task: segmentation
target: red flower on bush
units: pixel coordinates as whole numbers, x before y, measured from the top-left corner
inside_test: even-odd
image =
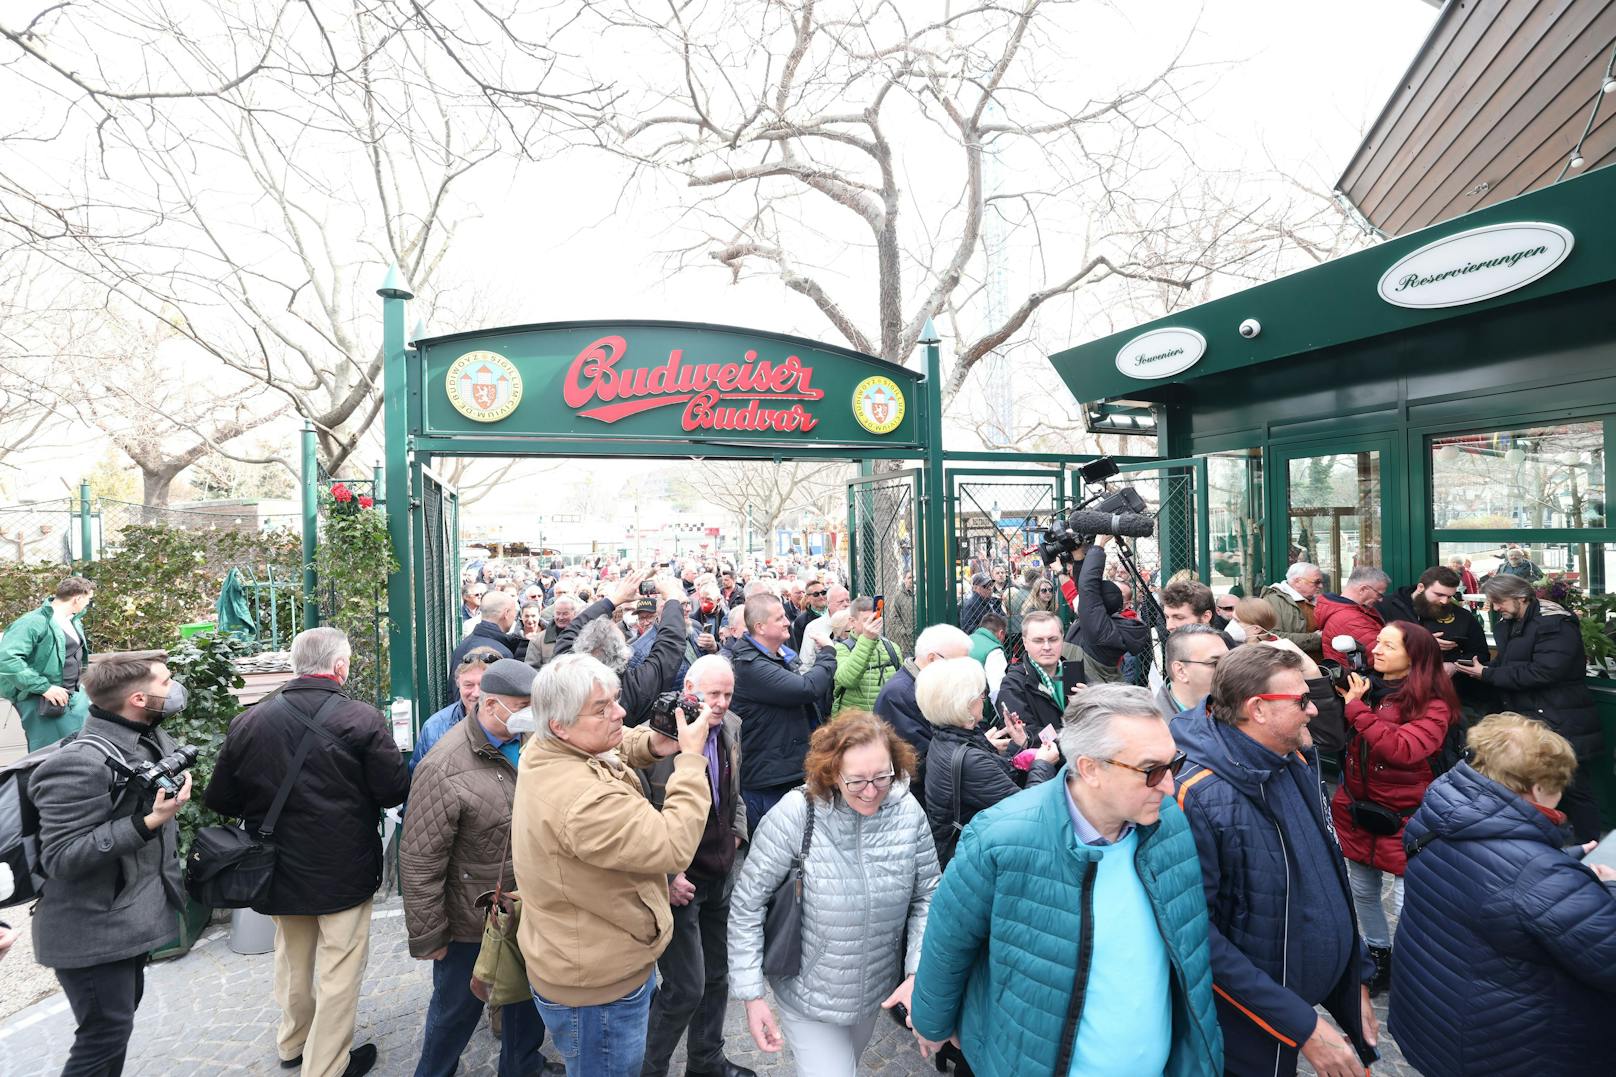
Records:
[[[339,503],[346,504],[352,501],[354,496],[350,489],[344,484],[339,482],[333,485],[331,489],[331,493],[334,500]]]
[[[362,509],[371,509],[374,505],[374,499],[368,496],[362,495],[357,498],[358,505]]]

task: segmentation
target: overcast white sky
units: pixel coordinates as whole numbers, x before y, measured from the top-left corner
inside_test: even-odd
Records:
[[[1149,70],[1171,51],[1199,18],[1192,56],[1218,64],[1195,108],[1200,123],[1191,137],[1196,156],[1212,168],[1278,169],[1328,191],[1435,20],[1438,11],[1421,0],[1358,0],[1350,4],[1310,0],[1209,0],[1203,5],[1177,0],[1135,0],[1113,6],[1103,39],[1073,45],[1086,62]],[[838,339],[809,303],[760,278],[732,284],[728,272],[717,268],[667,278],[662,253],[672,215],[665,190],[642,184],[629,199],[622,198],[623,165],[599,153],[573,151],[545,163],[486,175],[478,192],[480,216],[460,225],[448,267],[463,287],[474,289],[493,321],[507,324],[578,319],[669,318],[744,325],[828,340]],[[50,496],[77,477],[95,453],[81,445],[32,462],[33,496]],[[1074,325],[1039,347],[1059,348],[1110,331],[1110,326]],[[42,4],[0,0],[7,23]],[[432,324],[434,335],[477,326]],[[599,464],[602,477],[629,465]]]

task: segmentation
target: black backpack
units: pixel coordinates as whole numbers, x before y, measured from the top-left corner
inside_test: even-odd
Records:
[[[30,793],[31,780],[38,766],[66,745],[80,739],[93,745],[109,759],[124,760],[117,748],[100,737],[80,732],[71,734],[59,741],[38,749],[0,769],[0,861],[11,869],[14,885],[13,893],[0,900],[0,909],[34,900],[40,895],[46,878],[39,838],[39,818]],[[122,794],[123,782],[109,771],[109,793],[115,800]]]

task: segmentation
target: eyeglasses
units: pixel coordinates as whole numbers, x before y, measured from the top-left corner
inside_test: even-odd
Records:
[[[1181,659],[1175,660],[1184,664],[1192,664],[1203,665],[1216,668],[1222,656],[1217,656],[1212,658],[1203,660]]]
[[[1171,774],[1176,778],[1187,761],[1187,755],[1180,750],[1167,763],[1159,764],[1149,767],[1142,767],[1112,759],[1101,759],[1100,762],[1125,768],[1144,775],[1146,787],[1153,788],[1159,786],[1166,775]]]
[[[824,590],[818,590],[816,591],[809,591],[805,592],[807,597],[823,597],[828,593]]]
[[[476,663],[488,665],[500,660],[501,656],[494,652],[490,651],[485,653],[469,653],[461,659],[461,664]]]
[[[856,778],[850,779],[844,776],[840,778],[848,792],[856,794],[861,793],[868,787],[873,784],[876,789],[884,791],[891,786],[895,778],[893,771],[870,778]]]
[[[1272,693],[1261,693],[1252,698],[1273,701],[1288,701],[1303,709],[1308,705],[1309,697],[1306,693],[1298,694]]]

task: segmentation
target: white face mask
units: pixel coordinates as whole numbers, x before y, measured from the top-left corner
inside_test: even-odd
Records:
[[[527,706],[511,714],[506,718],[505,723],[508,732],[513,735],[531,732],[537,729],[531,706]]]
[[[1245,642],[1247,638],[1247,634],[1244,626],[1238,622],[1234,621],[1230,621],[1227,625],[1224,630],[1228,637],[1238,644]]]

